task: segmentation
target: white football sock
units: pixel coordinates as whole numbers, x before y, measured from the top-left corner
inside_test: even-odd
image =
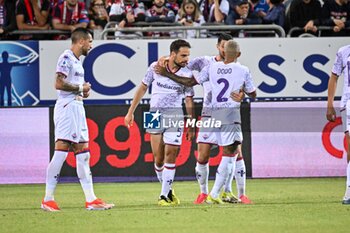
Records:
[[[225,183],[224,186],[224,192],[226,192],[231,193],[232,191],[232,186],[233,178],[235,177],[235,173],[233,172],[231,172],[228,177],[228,178]]]
[[[246,180],[246,170],[245,163],[243,159],[240,159],[242,160],[236,161],[235,174],[234,172],[235,176],[237,189],[238,194],[238,198],[245,194]]]
[[[49,164],[47,168],[46,177],[46,190],[45,194],[44,201],[47,201],[54,200],[54,195],[55,189],[57,185],[61,169],[65,161],[68,154],[68,151],[55,151],[52,159]]]
[[[195,169],[196,177],[200,187],[200,192],[206,194],[208,194],[208,187],[209,169],[209,163],[202,164],[198,162],[197,161]]]
[[[161,194],[159,195],[167,197],[170,190],[171,190],[172,184],[173,184],[175,175],[176,167],[175,163],[165,163],[164,166],[162,180],[162,185]]]
[[[158,167],[155,162],[154,165],[155,172],[160,183],[162,183],[162,175],[164,167],[165,166]]]
[[[344,199],[349,199],[350,197],[350,161],[347,166],[347,175],[346,186],[346,190]]]
[[[218,168],[217,169],[216,176],[215,180],[214,185],[210,193],[210,194],[213,198],[217,198],[218,197],[225,182],[228,178],[229,174],[235,170],[235,161],[237,156],[233,157],[229,156],[223,156]]]
[[[94,195],[92,176],[89,163],[90,158],[90,154],[88,151],[80,153],[76,154],[76,158],[77,166],[76,168],[78,177],[86,198],[86,202],[91,202],[98,198]]]

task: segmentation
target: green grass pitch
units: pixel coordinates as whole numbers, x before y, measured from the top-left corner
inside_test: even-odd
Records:
[[[84,200],[82,191],[79,184],[59,184],[57,188],[55,198],[63,211],[55,213],[44,212],[40,208],[40,203],[44,193],[44,185],[0,185],[0,232],[75,232],[84,233],[88,232],[143,233],[153,233],[157,232],[168,233],[174,232],[179,233],[202,233],[211,232],[225,233],[230,232],[241,233],[257,233],[261,232],[272,233],[300,232],[319,233],[335,233],[350,232],[350,206],[345,206],[340,203],[345,189],[345,178],[312,178],[310,179],[257,179],[247,180],[247,194],[254,201],[253,205],[230,204],[209,206],[205,204],[200,206],[192,204],[198,193],[199,189],[196,181],[182,182],[175,182],[175,190],[181,201],[181,205],[176,207],[157,207],[157,200],[160,190],[160,183],[121,183],[95,184],[95,192],[97,196],[117,205],[114,209],[106,211],[88,211],[84,209]],[[210,187],[214,184],[210,181]]]

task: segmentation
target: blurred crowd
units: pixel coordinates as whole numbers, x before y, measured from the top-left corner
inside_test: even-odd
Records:
[[[156,22],[168,25],[200,26],[204,24],[209,25],[246,25],[275,24],[281,26],[287,32],[292,28],[299,28],[290,36],[299,36],[305,33],[317,36],[321,26],[327,26],[328,30],[322,36],[348,36],[350,32],[350,3],[346,0],[212,0],[84,0],[0,0],[0,40],[18,39],[25,40],[32,39],[36,40],[49,39],[61,40],[69,38],[69,33],[62,34],[36,33],[32,34],[24,33],[20,35],[11,33],[12,31],[29,30],[41,31],[57,30],[70,32],[79,27],[89,28],[93,30],[103,30],[109,22],[114,22],[113,26],[121,28],[132,27],[143,21],[144,26]],[[132,32],[141,36],[160,37],[171,36],[171,32]],[[196,38],[196,30],[190,30],[186,34],[187,38]],[[237,34],[239,32],[232,31],[232,36],[246,36]]]

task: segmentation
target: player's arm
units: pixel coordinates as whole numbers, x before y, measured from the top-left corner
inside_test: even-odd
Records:
[[[254,91],[250,93],[246,93],[245,91],[245,95],[246,94],[251,98],[254,100],[255,100],[257,95],[256,91]]]
[[[230,96],[232,100],[237,101],[235,102],[240,102],[244,99],[245,95],[245,94],[244,90],[240,89],[239,92],[231,92]]]
[[[140,101],[145,94],[148,88],[148,86],[143,83],[141,83],[141,84],[138,88],[133,98],[133,100],[130,106],[127,114],[124,119],[124,121],[125,125],[129,127],[133,125],[134,117],[134,112]]]
[[[56,77],[55,88],[58,90],[73,92],[89,92],[91,88],[91,84],[88,82],[79,85],[70,83],[66,81],[66,75],[62,74],[64,73],[56,73]]]
[[[328,121],[330,121],[334,122],[336,117],[336,114],[333,103],[334,103],[334,99],[336,90],[338,77],[336,74],[332,73],[331,72],[330,78],[328,84],[328,93],[327,108],[327,112],[326,116]]]
[[[195,116],[194,110],[194,106],[193,97],[191,96],[187,96],[185,99],[185,105],[188,118],[192,120]],[[190,127],[187,132],[186,135],[186,140],[190,141],[191,140],[193,139],[195,132],[195,128],[191,127]]]
[[[251,99],[255,100],[257,95],[256,90],[256,88],[253,82],[253,80],[250,72],[249,69],[245,77],[245,83],[243,87],[243,89],[244,93],[250,97]]]
[[[154,69],[154,70],[156,73],[169,78],[170,79],[178,83],[188,87],[191,87],[198,84],[195,78],[193,77],[190,78],[186,77],[181,77],[175,74],[168,72],[166,68],[159,65],[156,65]]]

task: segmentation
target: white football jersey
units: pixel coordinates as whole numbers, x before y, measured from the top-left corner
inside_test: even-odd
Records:
[[[65,80],[69,83],[78,85],[83,84],[84,84],[84,70],[81,62],[80,59],[75,56],[71,50],[65,50],[61,55],[58,60],[58,62],[56,68],[56,73],[61,73],[65,75],[66,76]],[[63,100],[68,102],[74,99],[76,95],[82,95],[82,93],[78,92],[71,92],[67,91],[57,90],[58,96],[58,100]]]
[[[240,102],[235,102],[230,96],[231,92],[237,92],[241,89],[248,93],[252,93],[256,90],[250,72],[248,68],[238,63],[233,62],[226,65],[224,62],[215,62],[206,67],[202,70],[197,78],[197,82],[201,84],[209,80],[212,90],[212,98],[213,112],[212,117],[223,122],[221,123],[223,124],[241,123],[240,114]]]
[[[150,108],[182,108],[182,99],[185,97],[194,95],[194,91],[192,87],[187,87],[172,80],[164,76],[159,75],[154,72],[154,67],[157,63],[156,61],[150,65],[144,78],[142,82],[149,87],[152,84],[152,92],[150,104]],[[186,67],[179,69],[175,74],[181,77],[185,77],[192,78],[192,72]]]
[[[190,61],[187,67],[191,70],[193,71],[194,70],[200,72],[202,71],[204,67],[212,63],[217,63],[216,56],[201,56],[203,57],[198,57]],[[206,116],[210,117],[211,116],[211,112],[212,104],[211,105],[212,93],[211,86],[209,82],[205,82],[201,84],[203,87],[203,94],[204,92],[203,101],[202,116]]]
[[[350,100],[350,72],[350,67],[349,65],[350,61],[349,56],[350,58],[350,45],[346,45],[348,46],[341,47],[338,51],[336,55],[335,61],[333,65],[332,72],[338,76],[342,74],[344,75],[344,83],[342,96],[341,101],[341,107],[347,106],[346,105],[347,101]]]

